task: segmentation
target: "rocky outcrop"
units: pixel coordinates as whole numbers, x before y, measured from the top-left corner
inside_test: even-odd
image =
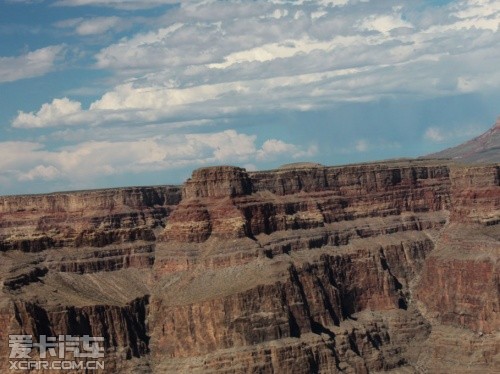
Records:
[[[449,169],[442,165],[406,165],[382,164],[339,168],[327,167],[300,168],[247,174],[243,169],[226,167],[196,170],[183,188],[183,200],[169,221],[163,239],[170,240],[202,242],[213,236],[226,239],[247,236],[252,237],[259,234],[292,229],[306,229],[323,226],[327,223],[366,217],[397,215],[403,212],[436,211],[446,209],[449,205]],[[204,185],[203,178],[209,181]]]
[[[13,313],[15,317],[14,325],[18,325],[23,334],[30,334],[36,338],[41,335],[54,336],[63,330],[67,335],[80,336],[86,335],[104,337],[103,347],[109,351],[120,347],[123,358],[140,357],[148,353],[149,339],[147,335],[145,323],[146,310],[148,305],[148,295],[133,300],[123,306],[95,305],[78,307],[72,306],[63,306],[48,310],[35,303],[27,301],[17,301],[12,304]]]
[[[84,212],[88,214],[98,210],[106,210],[111,211],[121,208],[127,207],[133,209],[141,209],[145,207],[164,206],[176,205],[180,201],[179,187],[175,186],[160,186],[156,187],[135,187],[97,190],[66,192],[62,192],[43,195],[32,195],[0,196],[0,214],[23,212],[39,212],[45,215],[49,213],[62,212]]]
[[[200,198],[214,198],[230,196],[231,197],[252,194],[252,186],[248,175],[245,169],[231,166],[214,167],[197,169],[193,173],[192,178],[187,180],[183,187],[183,199]]]
[[[181,197],[180,187],[166,186],[164,187],[143,187],[60,193],[45,195],[29,195],[0,197],[0,251],[19,250],[26,252],[38,252],[53,248],[93,246],[104,246],[114,243],[131,242],[137,240],[155,241],[154,229],[165,226],[166,219]]]
[[[432,255],[427,259],[418,290],[420,298],[441,323],[459,327],[466,327],[478,333],[495,333],[500,327],[500,307],[499,292],[500,267],[498,258],[500,234],[497,226],[500,221],[500,166],[453,167],[451,171],[451,207],[450,224],[441,234]]]
[[[466,327],[475,332],[491,334],[496,332],[500,327],[498,288],[498,281],[500,274],[500,269],[496,261],[487,258],[483,259],[470,258],[466,259],[445,259],[433,255],[426,264],[420,286],[419,297],[426,305],[429,311],[435,312],[438,319],[444,324],[460,327]]]
[[[181,188],[174,186],[159,186],[72,192],[43,195],[10,196],[0,197],[0,253],[2,257],[0,268],[0,278],[3,292],[0,296],[0,329],[4,334],[0,351],[3,358],[9,357],[8,334],[56,335],[65,334],[80,336],[86,334],[105,337],[106,347],[105,363],[108,370],[119,370],[125,363],[138,361],[149,353],[146,320],[149,296],[146,276],[136,276],[136,271],[146,271],[153,266],[156,234],[163,229],[171,212],[181,199]],[[110,281],[106,282],[106,273],[113,274]],[[1,359],[2,365],[8,365],[8,360]],[[7,370],[9,366],[0,366],[0,370]]]
[[[292,164],[274,171],[252,172],[229,166],[197,169],[183,187],[136,188],[0,198],[0,274],[3,287],[0,296],[0,339],[6,343],[8,333],[93,335],[106,337],[106,371],[157,372],[363,373],[396,370],[403,372],[466,371],[471,368],[490,373],[498,366],[498,310],[500,193],[498,165],[466,167],[436,161],[418,160],[331,167],[314,164]],[[0,354],[5,358],[9,349],[7,345],[0,346]]]
[[[452,220],[455,222],[461,222],[468,223],[472,222],[490,225],[496,224],[500,222],[500,194],[498,193],[500,185],[500,166],[496,165],[488,166],[462,167],[453,167],[451,176],[452,186]]]

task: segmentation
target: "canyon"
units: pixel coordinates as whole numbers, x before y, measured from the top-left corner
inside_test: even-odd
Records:
[[[465,165],[442,159],[416,159],[338,166],[305,163],[289,164],[275,170],[249,172],[233,165],[197,169],[182,186],[136,187],[0,197],[0,356],[0,371],[8,372],[10,334],[50,335],[104,336],[105,372],[164,373],[480,373],[493,373],[500,365],[500,265],[500,164],[492,163]]]

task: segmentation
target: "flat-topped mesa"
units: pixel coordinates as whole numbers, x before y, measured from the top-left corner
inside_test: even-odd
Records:
[[[183,186],[183,199],[210,197],[220,198],[221,197],[232,197],[252,194],[252,183],[245,169],[232,166],[218,166],[212,167],[201,168],[194,171],[191,178],[187,180]]]
[[[0,214],[8,214],[22,212],[39,212],[42,214],[62,212],[75,212],[105,210],[112,210],[120,208],[133,209],[138,209],[157,206],[171,205],[175,205],[179,203],[181,197],[180,195],[179,186],[172,186],[167,185],[161,186],[127,187],[78,191],[58,192],[46,194],[0,196]]]
[[[39,252],[50,248],[73,247],[101,247],[114,243],[131,242],[137,240],[153,241],[155,237],[153,230],[164,225],[173,207],[179,203],[181,198],[181,190],[179,186],[154,186],[150,187],[133,187],[80,191],[59,192],[50,194],[28,195],[0,196],[0,251],[19,250],[26,252]]]

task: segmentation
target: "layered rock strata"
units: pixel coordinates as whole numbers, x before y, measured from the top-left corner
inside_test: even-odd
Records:
[[[498,337],[499,236],[500,208],[499,165],[459,167],[440,161],[420,160],[333,167],[297,163],[278,170],[248,173],[244,169],[230,166],[197,169],[183,186],[136,188],[0,198],[0,235],[2,291],[0,298],[0,355],[8,357],[7,334],[88,334],[105,337],[106,371],[156,372],[367,373],[393,370],[403,372],[493,372],[500,363]]]

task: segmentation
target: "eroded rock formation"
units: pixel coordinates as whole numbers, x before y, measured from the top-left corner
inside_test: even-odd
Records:
[[[493,372],[499,364],[499,238],[500,208],[499,165],[457,166],[437,161],[417,160],[327,168],[317,164],[294,164],[278,170],[250,173],[232,166],[197,169],[183,186],[120,189],[28,196],[0,197],[0,236],[2,291],[0,298],[0,355],[8,359],[8,334],[63,334],[105,336],[106,371],[163,372],[361,373],[394,370],[402,372]],[[0,370],[6,369],[8,360],[1,359]]]

